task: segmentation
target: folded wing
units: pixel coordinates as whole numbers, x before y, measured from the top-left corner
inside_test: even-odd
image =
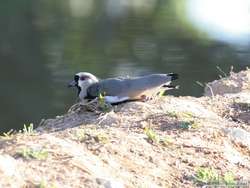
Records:
[[[178,78],[177,74],[170,73],[172,74],[153,74],[145,76],[132,78],[114,78],[102,80],[101,81],[90,86],[87,90],[87,98],[93,98],[98,97],[100,93],[101,94],[105,96],[115,96],[123,98],[135,98],[139,95],[143,93],[144,91],[153,89],[161,86],[170,84],[171,81]]]

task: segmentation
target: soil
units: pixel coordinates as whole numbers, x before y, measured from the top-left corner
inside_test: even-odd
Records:
[[[113,106],[100,106],[94,103],[90,106],[75,105],[67,114],[51,119],[43,120],[36,130],[27,130],[12,134],[6,134],[0,138],[0,187],[103,187],[107,188],[138,187],[199,187],[212,182],[203,182],[198,179],[199,169],[213,169],[221,178],[230,171],[236,184],[248,182],[250,187],[250,76],[250,69],[238,73],[232,73],[227,77],[207,84],[204,96],[199,98],[191,97],[162,96],[146,102],[131,102]]]

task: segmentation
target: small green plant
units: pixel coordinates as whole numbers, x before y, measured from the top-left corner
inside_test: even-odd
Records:
[[[178,114],[177,113],[173,111],[174,112],[167,112],[167,116],[175,118],[178,118]]]
[[[224,176],[218,174],[214,169],[210,168],[202,168],[202,167],[198,169],[195,176],[195,179],[197,183],[206,184],[215,185],[219,185],[227,187],[233,187],[236,185],[235,176],[232,172],[226,172],[224,175]]]
[[[100,93],[98,97],[98,100],[100,105],[104,105],[105,103],[105,99],[104,94]]]
[[[43,160],[47,159],[48,155],[48,152],[47,151],[42,149],[38,150],[33,149],[29,148],[23,148],[21,151],[17,152],[17,154],[25,159],[32,159]]]
[[[157,135],[157,133],[150,128],[146,127],[145,126],[144,132],[146,135],[149,142],[154,143],[159,143],[160,139],[159,135]]]
[[[237,185],[236,184],[235,178],[236,179],[234,174],[231,172],[226,172],[224,175],[223,179],[226,185],[231,186]]]
[[[184,122],[184,121],[180,123],[180,128],[183,129],[190,129],[191,127],[190,123],[188,122]]]
[[[202,183],[208,184],[213,183],[218,183],[219,181],[219,176],[215,170],[210,168],[202,168],[202,167],[197,170],[196,175],[195,177],[197,182]]]
[[[200,126],[200,124],[194,121],[191,123],[191,128],[194,129],[198,129]]]
[[[112,105],[108,103],[105,101],[105,96],[104,98],[105,94],[105,93],[102,94],[101,92],[98,97],[98,103],[100,110],[102,110],[104,112],[109,112],[111,109]]]
[[[24,124],[24,128],[23,128],[22,132],[27,135],[31,135],[35,133],[35,132],[34,128],[33,123],[31,123],[27,126],[28,125]]]
[[[167,115],[171,117],[180,118],[184,118],[188,119],[195,118],[195,116],[190,112],[177,112],[171,111],[173,112],[167,112]]]
[[[76,139],[80,141],[81,142],[85,140],[86,140],[86,134],[84,130],[77,130],[75,134]]]
[[[194,118],[195,116],[190,112],[181,112],[180,115],[182,118]]]
[[[104,144],[109,143],[110,140],[109,139],[108,135],[105,133],[101,133],[97,134],[94,138],[97,142]]]
[[[177,118],[183,120],[181,121],[180,122],[179,127],[182,129],[196,129],[200,127],[200,125],[196,120],[196,116],[191,112],[176,112],[172,111],[174,112],[167,112],[167,114],[170,118],[171,117]]]
[[[174,142],[172,138],[167,136],[161,136],[157,134],[154,130],[148,127],[145,127],[144,130],[144,135],[145,133],[147,137],[147,141],[150,143],[161,144],[163,146],[168,146],[173,145]]]
[[[174,142],[172,138],[170,137],[162,137],[164,138],[160,138],[160,143],[164,146],[168,146],[173,145]]]
[[[34,187],[39,188],[56,188],[56,187],[53,183],[51,186],[49,185],[48,184],[45,180],[43,180],[36,186]]]
[[[192,129],[196,129],[200,127],[200,124],[194,121],[195,120],[191,120],[189,121],[184,121],[180,122],[180,128],[183,129],[189,129],[187,130]]]
[[[47,188],[47,184],[46,181],[42,180],[37,187],[38,188]]]
[[[90,131],[92,132],[87,132],[84,130],[77,130],[76,134],[75,135],[76,139],[80,141],[81,142],[82,142],[93,139],[96,142],[100,143],[105,144],[110,142],[109,136],[104,132],[98,132],[95,130]]]
[[[9,140],[10,138],[11,140],[15,131],[12,129],[7,132],[4,132],[2,136],[0,136],[1,138]]]

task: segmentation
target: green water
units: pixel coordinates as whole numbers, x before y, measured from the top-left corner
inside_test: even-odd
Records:
[[[82,1],[78,0],[61,1],[57,0],[52,1],[48,0],[13,0],[0,3],[0,59],[1,63],[0,76],[1,91],[0,108],[0,132],[9,130],[22,128],[24,123],[38,123],[41,118],[50,118],[65,113],[76,100],[76,91],[66,88],[67,84],[73,77],[74,73],[81,71],[90,72],[102,78],[126,75],[141,75],[151,73],[160,73],[175,72],[179,74],[181,78],[175,83],[180,85],[180,89],[171,93],[175,95],[184,95],[201,96],[203,90],[195,81],[207,82],[218,78],[221,73],[215,66],[218,66],[227,73],[232,65],[236,71],[243,69],[250,64],[250,42],[244,44],[238,43],[233,43],[213,38],[199,29],[195,28],[187,17],[185,9],[187,1],[161,0],[152,0],[145,3],[141,0],[130,1],[118,0],[95,1],[89,0]]]

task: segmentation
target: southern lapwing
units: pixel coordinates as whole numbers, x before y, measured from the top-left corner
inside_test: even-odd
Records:
[[[77,87],[79,99],[84,102],[98,97],[101,95],[104,97],[105,101],[112,104],[116,103],[120,103],[125,101],[136,100],[145,100],[143,99],[148,98],[162,90],[160,88],[171,89],[175,88],[175,86],[170,85],[171,81],[178,79],[178,74],[173,73],[165,74],[153,74],[144,76],[136,77],[129,77],[119,78],[121,77],[104,79],[99,80],[97,77],[90,73],[86,72],[82,72],[75,74],[73,81],[69,83],[68,87]]]

